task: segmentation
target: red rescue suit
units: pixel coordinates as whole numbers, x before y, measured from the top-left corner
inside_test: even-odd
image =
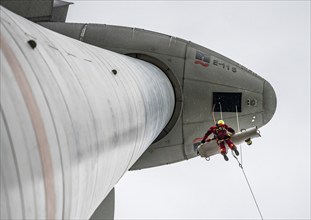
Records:
[[[214,134],[214,140],[215,138],[218,145],[220,148],[220,153],[224,155],[225,154],[227,153],[225,145],[225,141],[231,150],[232,150],[236,147],[230,139],[231,138],[227,131],[228,131],[233,134],[236,132],[230,127],[225,124],[218,124],[220,125],[210,127],[209,129],[204,136],[201,142],[204,143],[205,143],[205,141],[208,137],[210,134]],[[210,141],[209,139],[206,141]]]

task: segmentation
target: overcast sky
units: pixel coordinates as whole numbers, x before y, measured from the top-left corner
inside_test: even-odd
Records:
[[[272,84],[277,94],[277,110],[272,120],[264,127],[260,129],[262,137],[254,140],[252,146],[242,145],[243,166],[253,190],[264,219],[310,219],[310,1],[73,1],[68,13],[67,22],[101,23],[142,28],[186,39],[213,50],[245,66],[260,75]],[[220,155],[213,156],[209,162],[201,158],[197,158],[170,165],[126,173],[116,186],[116,202],[115,219],[261,219],[240,168],[231,155],[226,163]]]

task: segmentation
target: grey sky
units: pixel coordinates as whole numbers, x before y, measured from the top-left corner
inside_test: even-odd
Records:
[[[261,130],[262,138],[255,139],[252,146],[242,145],[243,165],[265,219],[310,219],[310,1],[165,1],[71,1],[76,4],[70,6],[67,22],[103,23],[141,28],[167,34],[192,41],[226,56],[254,71],[270,82],[276,91],[278,102],[274,118]],[[171,165],[126,173],[116,186],[116,207],[115,218],[120,219],[260,219],[259,215],[246,183],[242,172],[230,154],[228,163],[221,156],[216,155],[208,162],[201,158],[197,158]]]

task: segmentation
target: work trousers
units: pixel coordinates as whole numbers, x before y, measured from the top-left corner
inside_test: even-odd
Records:
[[[228,146],[232,151],[235,146],[232,141],[228,138],[228,139],[221,140],[217,140],[217,143],[220,148],[220,153],[222,154],[226,154],[227,152],[225,145],[225,141],[226,142]]]

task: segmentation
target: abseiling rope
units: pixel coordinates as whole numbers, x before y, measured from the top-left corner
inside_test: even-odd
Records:
[[[240,132],[240,128],[239,123],[238,113],[237,106],[235,106],[236,108],[236,112],[237,124],[238,132]],[[240,143],[239,147],[241,160],[241,164],[243,164],[242,161],[242,148]]]
[[[252,195],[254,201],[256,205],[258,211],[260,215],[262,220],[263,220],[263,217],[260,209],[254,194],[253,192],[250,184],[247,177],[242,165],[242,150],[241,145],[240,143],[240,147],[241,163],[238,159],[233,153],[232,151],[232,154],[237,161],[242,171],[249,188],[250,191]],[[236,105],[236,113],[237,123],[238,131],[240,131],[239,122],[237,107]]]

